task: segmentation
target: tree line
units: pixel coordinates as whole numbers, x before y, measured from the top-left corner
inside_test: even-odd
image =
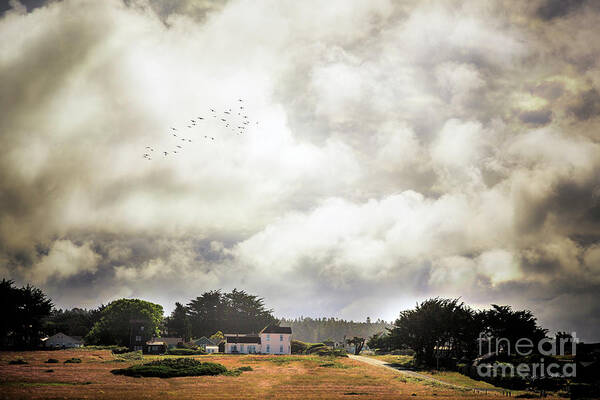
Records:
[[[344,343],[348,338],[359,337],[365,338],[385,332],[392,325],[380,319],[372,323],[369,317],[365,322],[358,322],[335,318],[319,318],[301,317],[294,319],[287,319],[283,318],[280,320],[282,325],[293,327],[294,339],[299,340],[304,342],[315,343],[327,341],[333,341],[339,343]]]
[[[492,349],[513,354],[518,340],[524,338],[536,344],[546,336],[547,330],[539,326],[533,313],[528,310],[514,310],[509,306],[492,305],[488,310],[476,310],[457,299],[432,298],[424,301],[412,309],[402,311],[392,326],[384,333],[371,336],[367,343],[369,347],[388,351],[410,349],[414,351],[417,364],[433,366],[441,362],[456,362],[460,360],[472,360]]]
[[[205,336],[209,337],[219,332],[232,333],[256,333],[269,324],[279,324],[279,320],[274,317],[273,311],[265,306],[264,299],[235,288],[230,293],[219,290],[206,292],[191,300],[185,305],[176,302],[175,308],[169,316],[164,317],[162,305],[138,299],[120,299],[93,309],[76,308],[64,310],[54,308],[54,304],[41,290],[30,285],[19,288],[14,285],[14,281],[3,279],[0,283],[0,299],[5,310],[5,319],[0,328],[0,347],[33,348],[39,346],[41,338],[61,332],[67,335],[83,337],[86,344],[101,345],[129,345],[130,320],[144,320],[149,335],[179,337],[188,340]]]

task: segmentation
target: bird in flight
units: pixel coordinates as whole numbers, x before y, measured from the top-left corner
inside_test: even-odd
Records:
[[[248,126],[247,125],[251,123],[248,115],[244,115],[243,99],[239,97],[237,104],[240,110],[232,111],[232,108],[222,108],[223,112],[217,112],[215,108],[209,108],[213,118],[219,118],[223,125],[218,124],[213,127],[227,128],[237,135],[243,134]],[[180,140],[186,144],[181,143],[168,151],[158,149],[157,152],[162,153],[164,157],[182,152],[184,148],[188,143],[192,143],[191,134],[187,138],[180,136],[175,132],[179,130],[172,126],[169,133],[174,137]],[[209,117],[198,116],[188,120],[188,125],[183,124],[189,129],[196,127],[200,127],[199,121]],[[151,154],[156,150],[151,146],[145,146],[143,157],[148,160],[152,159]],[[210,136],[210,132],[206,132],[203,136],[197,136],[200,138],[204,137],[205,140],[216,141],[216,136]],[[230,117],[224,118],[225,114]],[[191,133],[196,131],[187,131]],[[237,117],[233,116],[237,113]],[[258,125],[257,120],[255,125]],[[231,103],[232,107],[235,105]]]

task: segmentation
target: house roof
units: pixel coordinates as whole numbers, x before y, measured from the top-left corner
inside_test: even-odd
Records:
[[[51,336],[46,340],[60,337],[64,337],[66,339],[70,339],[74,342],[82,342],[82,338],[79,336],[70,336],[65,334],[61,332]]]
[[[287,334],[292,334],[292,332],[291,327],[283,327],[272,324],[270,324],[261,331],[260,333],[266,333]]]
[[[226,335],[225,339],[227,344],[228,343],[245,343],[260,344],[261,340],[259,336],[250,335],[240,336]]]
[[[163,342],[168,345],[176,345],[183,342],[183,338],[169,337],[161,338],[163,337],[155,337],[151,339],[151,341],[162,342]]]

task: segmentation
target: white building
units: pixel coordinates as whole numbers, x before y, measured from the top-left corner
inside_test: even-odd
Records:
[[[83,342],[80,336],[70,336],[63,334],[65,333],[60,332],[48,338],[45,342],[45,347],[56,348],[68,348],[83,347]]]
[[[269,325],[262,330],[258,335],[254,334],[225,334],[225,353],[234,353],[251,354],[255,353],[268,354],[291,354],[291,338],[292,332],[290,327],[282,327],[275,325]]]

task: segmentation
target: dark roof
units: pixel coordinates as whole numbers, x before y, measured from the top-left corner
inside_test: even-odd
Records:
[[[261,340],[259,336],[226,336],[225,339],[227,343],[253,343],[260,344]]]
[[[271,324],[270,324],[261,331],[260,333],[266,333],[287,334],[292,334],[292,332],[291,327],[283,327]]]

